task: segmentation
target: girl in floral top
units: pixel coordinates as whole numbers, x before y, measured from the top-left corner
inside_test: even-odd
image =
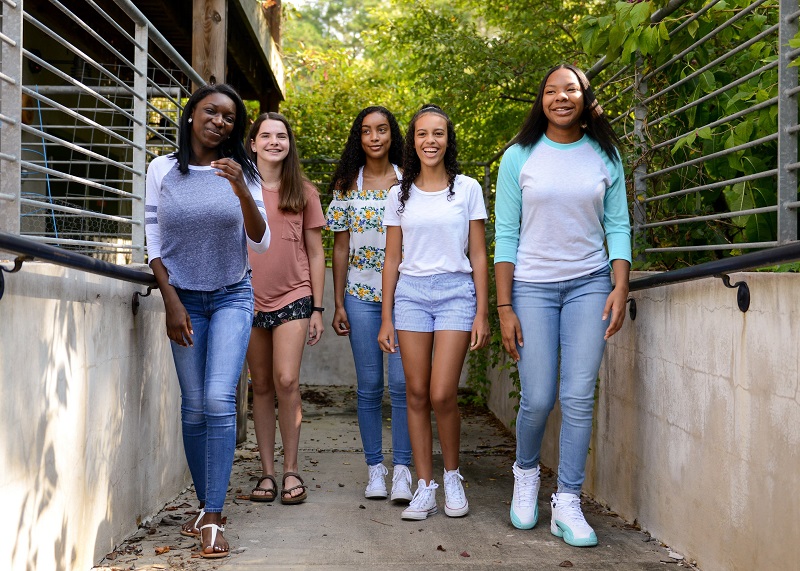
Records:
[[[384,208],[390,187],[402,179],[397,164],[401,163],[403,137],[396,120],[390,111],[381,106],[370,106],[361,111],[355,120],[330,187],[333,197],[327,212],[327,225],[334,233],[333,270],[335,307],[332,325],[338,336],[349,336],[356,367],[358,420],[366,461],[369,471],[365,497],[381,499],[389,496],[385,481],[388,470],[383,464],[382,445],[382,404],[384,385],[383,353],[375,341],[381,322],[381,284],[385,243],[385,229],[382,224]],[[411,500],[410,475],[411,448],[408,432],[405,383],[400,355],[396,353],[388,357],[388,382],[392,413],[393,481],[390,500],[407,502]]]

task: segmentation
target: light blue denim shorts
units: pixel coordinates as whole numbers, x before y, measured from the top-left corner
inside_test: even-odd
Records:
[[[471,331],[476,314],[476,300],[475,287],[471,274],[463,273],[447,273],[428,276],[416,276],[400,275],[395,293],[395,329],[416,332],[430,332],[442,330]]]

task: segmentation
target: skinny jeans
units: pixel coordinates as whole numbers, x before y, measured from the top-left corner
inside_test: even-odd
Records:
[[[558,392],[562,416],[559,446],[558,491],[579,494],[585,478],[585,467],[591,435],[596,383],[605,346],[604,335],[610,321],[602,321],[602,315],[611,287],[609,272],[605,269],[586,276],[561,282],[541,283],[513,281],[512,306],[521,323],[524,346],[518,346],[521,392],[517,422],[517,465],[523,469],[535,468],[539,463],[542,440],[547,419],[554,406]]]
[[[357,416],[366,462],[370,466],[383,462],[382,443],[382,403],[384,391],[384,355],[377,341],[381,320],[381,304],[359,299],[346,293],[344,303],[350,326],[349,338],[353,354],[357,379]],[[388,388],[391,405],[391,425],[393,464],[409,466],[411,462],[411,448],[408,426],[405,381],[400,351],[388,355]]]
[[[205,502],[205,512],[218,513],[222,511],[230,477],[236,441],[236,389],[243,365],[250,335],[254,303],[249,274],[241,282],[209,292],[177,289],[177,293],[190,317],[194,333],[192,346],[184,347],[172,342],[171,346],[181,390],[181,416],[184,448],[198,499]]]

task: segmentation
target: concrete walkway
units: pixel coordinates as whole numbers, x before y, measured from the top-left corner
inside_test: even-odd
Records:
[[[519,531],[510,524],[508,512],[513,483],[511,472],[514,448],[513,439],[487,410],[463,410],[461,467],[471,511],[467,517],[455,519],[443,515],[444,488],[438,489],[439,513],[419,523],[400,520],[402,508],[384,500],[366,500],[363,495],[367,475],[357,426],[355,390],[347,387],[303,387],[304,415],[301,438],[301,469],[310,488],[307,502],[293,507],[275,503],[251,503],[246,498],[261,472],[251,423],[247,442],[237,449],[226,509],[227,529],[225,535],[233,550],[229,558],[209,560],[199,558],[197,542],[179,534],[179,525],[196,510],[192,490],[186,490],[95,568],[150,570],[154,569],[209,570],[314,569],[407,569],[416,568],[525,569],[660,570],[690,565],[670,557],[668,548],[594,503],[583,503],[587,519],[595,529],[601,543],[596,548],[581,549],[568,546],[549,532],[550,514],[548,500],[556,481],[551,472],[544,475],[540,497],[540,521],[532,531]],[[441,458],[437,443],[433,444],[435,473],[442,474]],[[390,445],[388,423],[384,431],[384,445]]]

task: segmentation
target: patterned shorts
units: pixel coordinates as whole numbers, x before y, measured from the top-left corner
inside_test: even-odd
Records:
[[[252,326],[268,329],[272,329],[282,324],[293,320],[310,318],[312,312],[313,300],[312,296],[308,296],[292,302],[277,310],[268,312],[256,311],[253,320]]]

